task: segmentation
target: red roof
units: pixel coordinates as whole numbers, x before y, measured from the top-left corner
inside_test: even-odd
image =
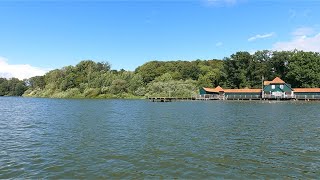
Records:
[[[293,88],[294,92],[313,92],[320,93],[320,88],[294,88],[294,90]]]
[[[261,91],[261,89],[224,89],[219,86],[215,88],[203,88],[206,92],[210,92],[217,93],[221,92],[232,93],[260,93]]]
[[[285,84],[285,82],[281,79],[278,77],[275,78],[271,81],[264,81],[264,85],[277,84]]]
[[[285,82],[281,79],[278,77],[276,77],[272,82],[272,84],[284,84]]]
[[[203,88],[205,91],[210,92],[219,93],[220,92],[224,92],[223,88],[222,88],[219,86],[215,87],[217,88]]]
[[[260,93],[261,91],[261,89],[225,89],[225,91],[223,92],[230,93]]]
[[[203,86],[203,89],[207,92],[211,92],[218,93],[218,91],[217,91],[213,88],[204,88]]]
[[[225,90],[219,86],[218,86],[214,89],[219,92],[223,92]]]
[[[264,81],[264,85],[271,85],[269,84],[273,81]]]

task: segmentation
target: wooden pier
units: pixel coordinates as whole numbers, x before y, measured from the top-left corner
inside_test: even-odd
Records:
[[[196,97],[194,98],[197,100],[206,100],[204,101],[211,100],[225,100],[225,97],[220,95],[205,94],[203,95],[199,95]]]
[[[266,96],[262,97],[258,95],[229,95],[225,96],[217,95],[211,95],[205,94],[207,95],[200,95],[193,97],[150,97],[146,98],[153,102],[162,102],[183,101],[188,101],[193,100],[205,101],[220,100],[229,100],[238,101],[236,100],[243,101],[320,101],[320,96],[314,95],[308,95],[310,96],[304,95],[297,95],[281,97],[273,96]]]
[[[177,97],[149,97],[148,99],[153,102],[166,102],[179,101],[194,100],[196,100],[196,98],[194,97],[185,98]]]
[[[307,101],[320,101],[320,95],[296,95],[295,98],[295,100],[301,100],[304,101],[302,100]]]

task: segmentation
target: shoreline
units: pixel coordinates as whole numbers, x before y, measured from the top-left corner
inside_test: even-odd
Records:
[[[62,99],[79,100],[83,99],[100,100],[147,100],[151,102],[262,102],[267,103],[286,102],[320,102],[320,100],[310,100],[312,99],[306,100],[277,100],[273,99],[267,100],[260,100],[256,99],[252,100],[241,100],[243,99],[237,100],[203,100],[186,98],[176,99],[169,101],[168,100],[162,101],[153,101],[152,98],[144,97],[134,97],[130,98],[126,97],[119,98],[113,97],[108,98],[96,97],[47,97],[29,96],[1,96],[4,97],[15,97],[30,98],[34,98],[53,99]]]

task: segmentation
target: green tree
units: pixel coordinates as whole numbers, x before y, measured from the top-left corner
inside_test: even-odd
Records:
[[[127,88],[127,81],[126,81],[122,79],[115,79],[112,83],[111,88],[110,86],[111,91],[113,94],[117,94],[124,93],[128,91]]]
[[[45,87],[45,80],[44,76],[34,76],[36,77],[31,77],[28,82],[29,82],[29,87],[33,89],[40,88],[40,89],[44,89]]]

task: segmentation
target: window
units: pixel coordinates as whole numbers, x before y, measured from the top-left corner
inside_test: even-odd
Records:
[[[275,85],[272,85],[271,88],[274,89],[275,89]]]
[[[280,85],[280,88],[283,89],[284,87],[284,85]]]

